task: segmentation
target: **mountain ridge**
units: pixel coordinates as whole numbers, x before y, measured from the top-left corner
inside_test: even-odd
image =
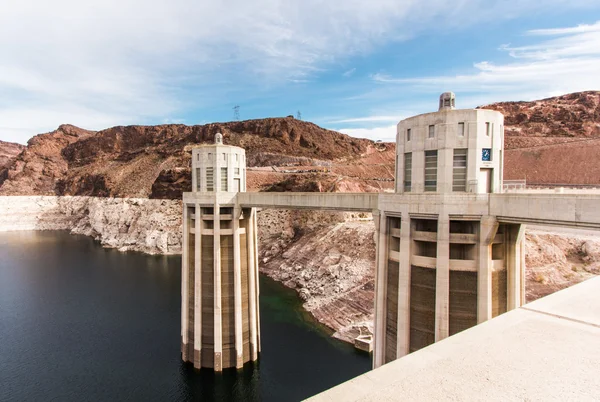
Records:
[[[244,147],[247,153],[247,178],[249,191],[387,191],[392,190],[395,166],[395,144],[355,138],[291,117],[247,120],[190,126],[180,124],[117,126],[98,131],[91,131],[66,124],[49,133],[33,136],[19,154],[5,158],[4,167],[0,167],[0,195],[72,195],[138,197],[176,199],[181,197],[181,193],[190,189],[190,149],[194,144],[211,143],[216,133],[222,132],[226,144]],[[584,91],[535,101],[499,102],[480,107],[502,112],[505,116],[505,179],[526,179],[530,182],[544,184],[600,184],[600,165],[594,156],[600,151],[600,91]]]

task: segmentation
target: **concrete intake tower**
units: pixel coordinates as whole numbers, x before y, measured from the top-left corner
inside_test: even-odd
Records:
[[[255,208],[240,208],[235,201],[237,194],[246,190],[246,169],[245,150],[239,147],[223,145],[221,134],[216,134],[215,144],[197,146],[192,149],[192,193],[188,193],[192,202],[184,199],[183,212],[182,297],[182,316],[181,345],[182,359],[193,364],[195,368],[211,368],[217,371],[232,367],[241,368],[246,362],[256,360],[260,349],[258,275],[257,247],[256,240],[257,224]]]

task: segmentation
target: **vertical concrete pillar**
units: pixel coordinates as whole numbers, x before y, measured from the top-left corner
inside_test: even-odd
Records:
[[[520,249],[521,253],[521,264],[520,268],[521,282],[521,289],[520,306],[526,305],[526,275],[525,277],[526,271],[526,252],[525,237],[524,235]]]
[[[214,227],[213,231],[214,235],[214,371],[222,371],[222,304],[221,271],[221,262],[220,219],[220,205],[217,200],[214,204]]]
[[[399,268],[398,305],[398,316],[397,321],[398,325],[397,336],[397,359],[408,354],[410,350],[410,294],[411,272],[411,266],[410,262],[411,256],[411,224],[409,214],[404,212],[401,219],[401,230]]]
[[[233,211],[233,264],[234,284],[235,332],[236,365],[237,369],[243,367],[243,339],[242,316],[242,301],[240,251],[240,239],[239,220],[241,212],[239,206],[236,206]]]
[[[256,237],[253,237],[254,257],[254,265],[255,287],[256,291],[255,298],[256,313],[257,317],[256,329],[257,337],[257,344],[258,352],[262,351],[261,350],[261,343],[260,318],[260,311],[259,304],[260,296],[259,273],[258,249],[257,230],[257,216],[256,212],[255,212],[253,222],[254,232]],[[256,210],[253,208],[254,211]]]
[[[201,340],[202,332],[202,290],[201,281],[202,277],[201,268],[201,259],[202,221],[202,216],[200,204],[195,204],[195,243],[194,247],[195,257],[194,261],[195,263],[195,275],[194,277],[195,281],[194,288],[195,286],[194,315],[194,350],[193,363],[195,368],[201,368],[201,354],[202,344]]]
[[[480,222],[478,233],[478,242],[477,246],[478,250],[478,273],[477,277],[478,282],[477,297],[477,322],[482,323],[492,318],[492,245],[498,229],[498,223],[494,217],[488,216],[483,216]]]
[[[384,364],[385,360],[385,323],[386,311],[385,307],[386,293],[386,284],[387,248],[388,244],[387,239],[387,224],[385,214],[379,211],[373,211],[373,219],[375,224],[377,237],[376,242],[376,258],[375,305],[374,330],[375,330],[373,367],[376,368]]]
[[[181,311],[181,345],[182,359],[185,361],[189,361],[188,352],[188,347],[189,311],[188,307],[189,299],[188,283],[189,277],[189,259],[188,255],[189,251],[189,229],[188,224],[189,216],[187,204],[183,203],[183,242],[182,265]]]
[[[438,220],[436,268],[436,276],[435,331],[435,342],[445,339],[449,334],[449,284],[450,276],[449,253],[449,233],[450,227],[449,216],[445,213],[440,213]]]
[[[521,306],[522,289],[521,282],[521,255],[524,245],[525,225],[515,224],[506,225],[506,257],[507,279],[507,310],[509,311]]]
[[[414,193],[424,193],[425,169],[425,152],[421,150],[418,151],[413,148],[412,157],[412,177],[411,179],[412,187],[411,191]],[[414,136],[417,133],[413,133]],[[418,141],[418,138],[414,139]]]
[[[251,211],[248,226],[247,240],[248,254],[248,273],[249,295],[249,310],[250,350],[251,360],[256,360],[258,357],[258,333],[257,300],[257,284],[255,275],[256,267],[255,245],[252,243],[256,243],[255,236],[256,209],[252,208]]]

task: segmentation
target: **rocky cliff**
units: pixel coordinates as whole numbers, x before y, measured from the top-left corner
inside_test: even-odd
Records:
[[[0,195],[55,195],[57,182],[66,175],[69,167],[68,162],[61,153],[68,145],[93,135],[92,131],[85,130],[69,125],[61,125],[58,129],[50,133],[35,136],[28,141],[27,146],[17,157],[10,161],[6,169],[5,178],[0,185]]]
[[[577,184],[596,185],[600,184],[600,165],[596,158],[600,151],[600,91],[586,91],[530,102],[505,102],[488,105],[482,108],[497,110],[505,115],[505,167],[504,178],[509,180],[524,179],[533,184]]]
[[[7,169],[12,163],[15,159],[25,148],[23,145],[9,142],[0,141],[0,187],[7,176]]]
[[[23,150],[25,146],[15,143],[5,142],[0,140],[0,170],[8,166]]]
[[[139,251],[151,254],[180,254],[182,225],[181,218],[182,205],[180,201],[165,200],[101,198],[95,197],[20,196],[0,196],[0,231],[27,230],[68,230],[76,234],[82,234],[93,237],[106,247],[116,248],[122,251]]]

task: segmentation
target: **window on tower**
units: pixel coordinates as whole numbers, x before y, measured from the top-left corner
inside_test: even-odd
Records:
[[[404,156],[404,190],[405,192],[409,192],[411,191],[412,167],[412,153],[405,153]]]
[[[433,192],[437,191],[437,169],[438,153],[436,149],[432,151],[425,151],[425,177],[424,190],[427,192]]]

